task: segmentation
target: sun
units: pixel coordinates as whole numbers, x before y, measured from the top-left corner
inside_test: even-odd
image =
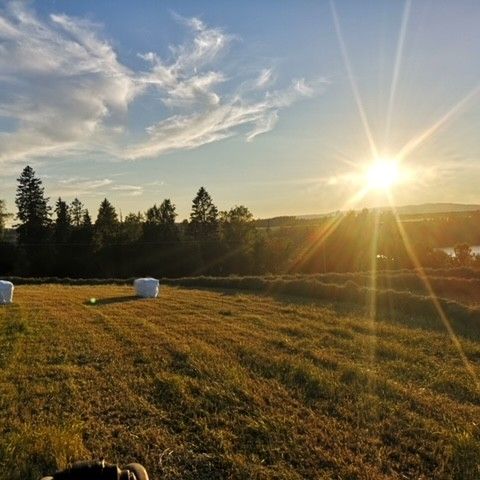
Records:
[[[389,190],[394,185],[399,182],[400,176],[398,164],[395,160],[387,158],[379,158],[366,169],[366,181],[368,189],[383,190]]]

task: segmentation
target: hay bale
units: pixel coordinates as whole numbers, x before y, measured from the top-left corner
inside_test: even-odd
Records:
[[[159,291],[159,280],[152,278],[139,278],[134,280],[134,286],[136,295],[140,297],[147,298],[157,298]]]
[[[13,283],[6,281],[4,281],[0,280],[0,304],[11,304],[13,301],[13,297],[14,287]]]

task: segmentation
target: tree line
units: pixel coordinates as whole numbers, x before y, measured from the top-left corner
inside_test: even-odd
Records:
[[[100,203],[95,222],[80,200],[76,198],[69,204],[61,198],[57,198],[52,209],[41,180],[31,167],[26,166],[19,177],[15,202],[17,208],[15,229],[17,236],[17,244],[2,242],[0,246],[0,272],[11,274],[68,276],[77,277],[106,276],[125,276],[145,274],[154,274],[160,276],[174,276],[198,274],[250,273],[254,271],[252,250],[259,246],[251,212],[244,206],[236,206],[227,211],[219,211],[206,189],[201,187],[193,200],[189,221],[178,224],[176,208],[169,198],[149,208],[146,212],[130,213],[122,220],[107,197]],[[6,210],[3,200],[0,204],[0,240],[5,229]]]
[[[287,273],[313,273],[369,270],[373,268],[415,268],[411,253],[412,248],[420,264],[430,267],[444,267],[462,265],[480,265],[479,259],[473,255],[468,244],[458,243],[454,259],[435,247],[435,233],[440,227],[438,221],[408,222],[400,228],[392,212],[375,213],[367,211],[342,213],[333,218],[322,218],[317,225],[258,228],[249,209],[244,206],[236,206],[227,211],[219,211],[206,189],[201,186],[193,200],[189,219],[178,224],[175,204],[168,198],[150,207],[146,212],[130,213],[122,219],[107,197],[101,202],[95,221],[78,197],[69,204],[61,198],[56,199],[53,208],[40,179],[31,167],[26,166],[18,179],[16,198],[16,243],[2,241],[7,215],[4,202],[0,200],[0,275],[83,277],[124,277],[147,275],[175,277],[197,275],[255,275]],[[453,225],[468,232],[480,228],[480,213],[476,212],[457,224],[453,220]],[[405,234],[413,241],[406,247]]]

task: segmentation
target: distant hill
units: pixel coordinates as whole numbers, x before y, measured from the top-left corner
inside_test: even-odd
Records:
[[[423,204],[398,206],[396,209],[399,214],[420,214],[443,213],[455,212],[474,211],[480,210],[480,204],[467,204],[445,203],[427,203]],[[296,216],[296,218],[303,219],[309,219],[320,218],[331,215],[339,212],[333,212],[325,214],[320,214],[302,215]],[[377,207],[368,209],[372,211],[383,211],[391,209],[387,206],[382,207]]]
[[[397,207],[397,211],[401,214],[418,214],[441,213],[459,212],[476,211],[480,210],[480,204],[466,204],[444,203],[425,203],[427,204],[413,205],[408,205]],[[383,207],[382,210],[390,209],[388,207]]]
[[[475,211],[480,211],[480,204],[436,203],[427,203],[415,205],[406,205],[396,207],[397,212],[401,215],[424,215],[444,213],[451,213]],[[262,219],[256,221],[257,226],[262,227],[270,226],[272,227],[287,226],[295,224],[300,220],[305,220],[305,221],[318,219],[339,214],[340,210],[321,214],[314,214],[285,216]],[[386,211],[391,208],[387,206],[370,208],[369,211]]]

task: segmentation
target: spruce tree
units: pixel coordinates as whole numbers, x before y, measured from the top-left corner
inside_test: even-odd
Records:
[[[189,232],[196,240],[202,240],[211,237],[216,237],[218,233],[218,209],[213,203],[212,199],[204,187],[201,187],[198,192],[192,203],[192,211],[190,215]]]
[[[20,243],[27,243],[40,242],[44,240],[48,234],[48,228],[50,224],[50,208],[48,204],[49,197],[45,197],[44,190],[41,180],[35,176],[34,170],[30,166],[26,166],[19,177],[15,202],[18,210],[17,214],[17,218],[21,223],[17,225],[18,229]]]
[[[86,209],[83,214],[81,227],[91,229],[93,226],[91,218],[88,210]]]
[[[103,247],[115,241],[118,233],[118,228],[119,224],[118,220],[118,216],[115,209],[111,203],[105,198],[101,203],[97,216],[94,229],[95,231],[95,242],[98,247]]]
[[[69,240],[70,236],[71,228],[71,220],[70,215],[69,208],[66,202],[59,197],[55,205],[55,211],[56,215],[54,235],[56,243],[65,243]]]
[[[161,223],[161,238],[166,241],[171,241],[178,240],[178,233],[177,228],[175,224],[175,220],[177,216],[176,209],[175,205],[169,199],[165,199],[159,207]]]
[[[91,246],[93,238],[93,225],[88,210],[85,209],[83,213],[80,226],[74,231],[74,242],[77,242],[80,248],[78,249],[81,250],[90,251]]]
[[[82,222],[84,214],[84,206],[82,202],[77,198],[75,198],[71,204],[70,209],[71,222],[73,226],[79,228],[82,224]]]

